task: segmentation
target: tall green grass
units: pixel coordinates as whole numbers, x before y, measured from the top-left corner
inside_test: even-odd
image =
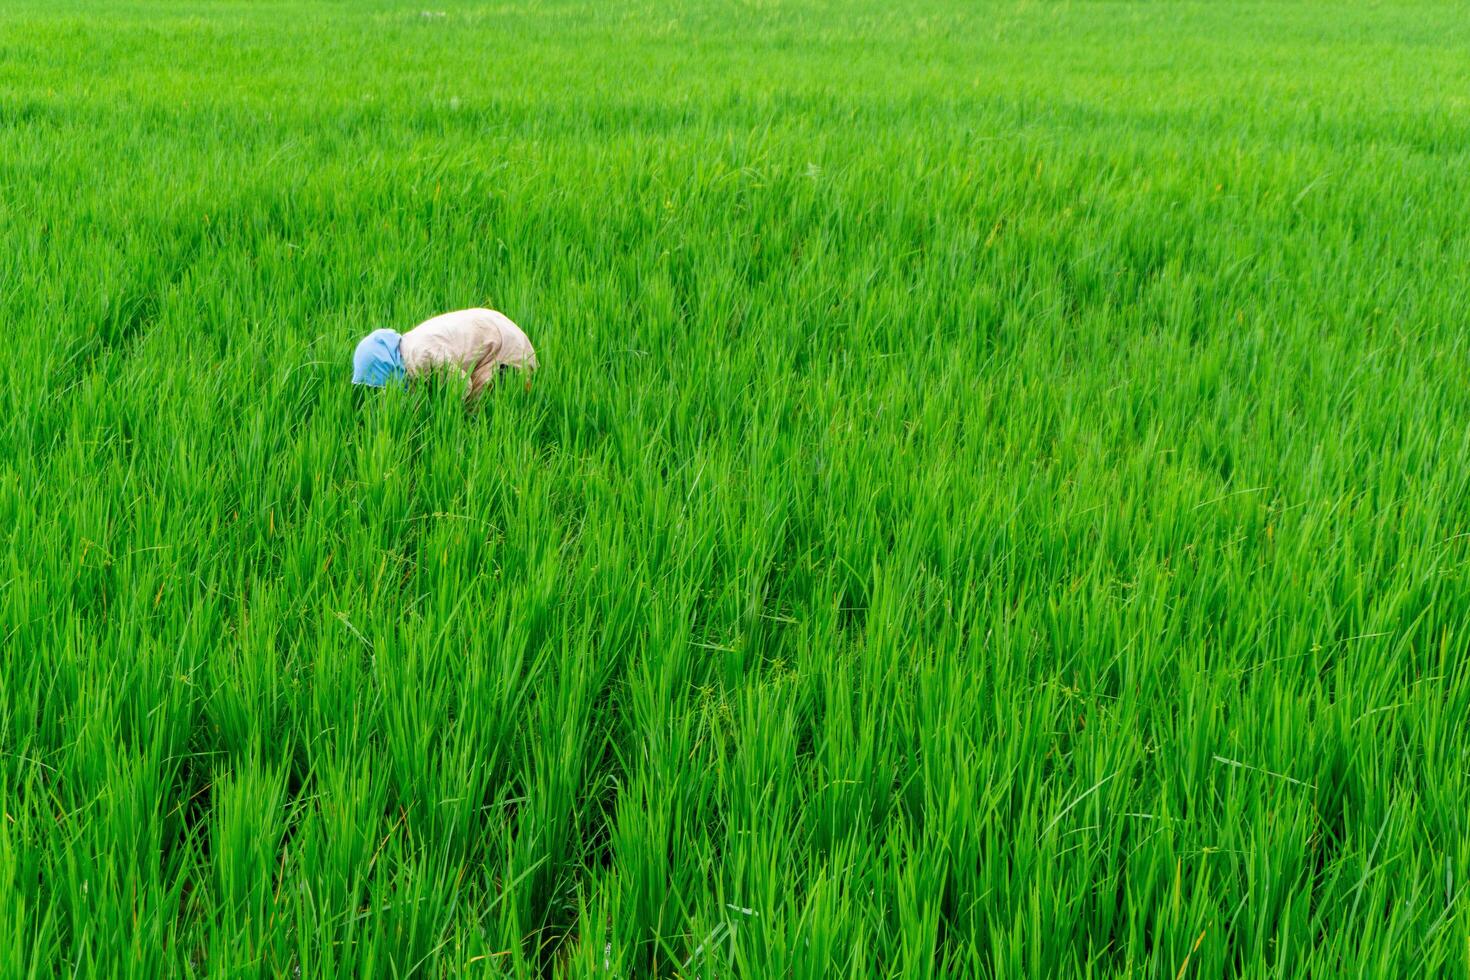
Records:
[[[0,977],[1227,977],[1464,976],[1470,969],[1470,733],[1470,224],[1470,24],[1457,4],[789,2],[650,4],[401,2],[13,2],[0,22]],[[428,387],[367,397],[348,386],[351,347],[367,331],[474,304],[498,307],[529,330],[544,365],[530,394],[508,385],[467,415],[452,392]]]

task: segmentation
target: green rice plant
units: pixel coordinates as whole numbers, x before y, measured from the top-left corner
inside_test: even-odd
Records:
[[[1470,974],[1466,714],[1470,707],[1470,244],[1464,108],[1470,33],[1454,4],[1196,3],[756,0],[675,4],[356,0],[15,0],[0,15],[0,461],[0,977],[1396,977]],[[471,412],[443,382],[368,394],[349,386],[351,348],[368,331],[479,304],[499,308],[529,331],[543,364],[532,386],[500,385]]]

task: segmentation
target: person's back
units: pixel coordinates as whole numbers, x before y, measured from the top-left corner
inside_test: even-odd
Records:
[[[477,308],[447,313],[431,318],[404,334],[401,341],[401,354],[406,371],[410,377],[433,371],[440,367],[452,365],[471,373],[484,362],[491,367],[503,366],[534,369],[538,366],[533,348],[525,333],[507,317],[497,311]]]

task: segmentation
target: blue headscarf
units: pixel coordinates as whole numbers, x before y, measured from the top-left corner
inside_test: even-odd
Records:
[[[356,347],[353,362],[353,383],[382,388],[390,381],[406,374],[400,351],[400,334],[390,329],[378,329],[366,336]]]

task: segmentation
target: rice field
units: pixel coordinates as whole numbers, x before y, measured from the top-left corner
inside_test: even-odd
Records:
[[[1035,978],[1464,977],[1470,967],[1470,23],[1457,3],[762,0],[588,3],[583,0],[9,0],[0,15],[0,593],[0,977]],[[503,384],[469,412],[443,384],[369,394],[347,383],[360,336],[470,305],[499,308],[528,331],[543,365],[531,390]]]

